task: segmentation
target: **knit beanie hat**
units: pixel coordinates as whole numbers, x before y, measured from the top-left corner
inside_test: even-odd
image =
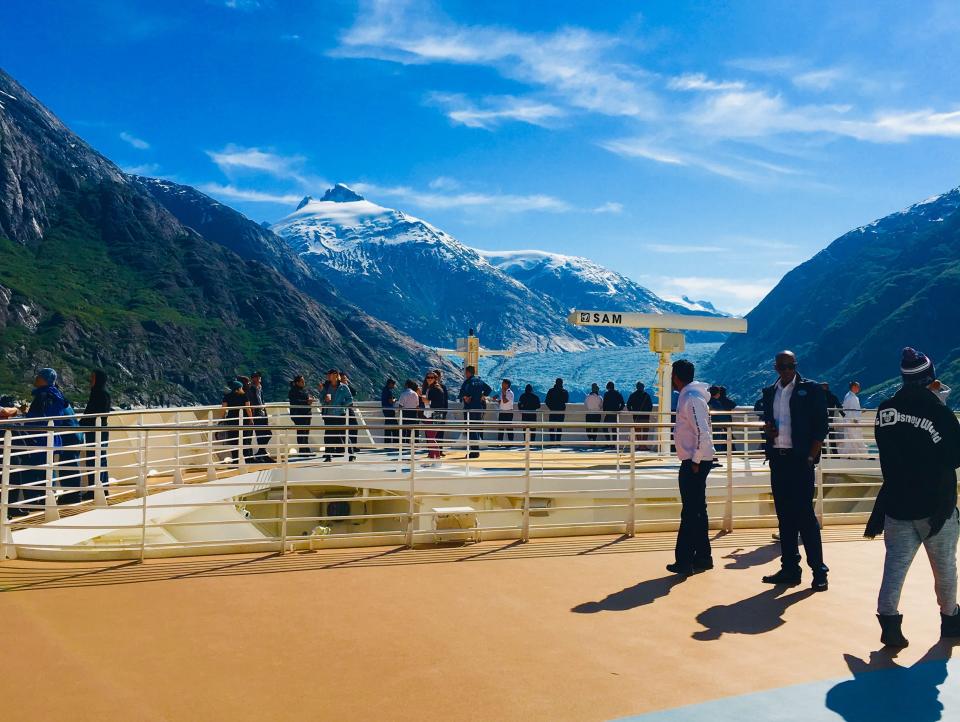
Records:
[[[45,380],[49,386],[55,386],[58,376],[56,371],[51,368],[42,368],[37,372],[36,376]]]
[[[911,347],[907,347],[902,350],[901,373],[904,384],[927,386],[937,378],[936,371],[932,359]]]

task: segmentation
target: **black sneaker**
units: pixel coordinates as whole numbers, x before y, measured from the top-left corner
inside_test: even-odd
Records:
[[[795,586],[801,584],[801,574],[800,570],[794,571],[782,569],[775,574],[762,577],[762,582],[768,584]]]
[[[692,565],[676,562],[665,566],[668,572],[682,576],[690,576],[695,573]]]
[[[348,461],[352,462],[357,460],[355,459],[358,458],[354,455],[349,455],[348,460]]]
[[[479,452],[471,452],[467,455],[469,459],[474,459],[479,458]]]
[[[815,575],[813,579],[811,584],[811,588],[816,592],[822,592],[828,590],[828,580],[826,574],[821,575]]]
[[[332,457],[329,455],[325,455],[323,458],[323,462],[332,462]]]

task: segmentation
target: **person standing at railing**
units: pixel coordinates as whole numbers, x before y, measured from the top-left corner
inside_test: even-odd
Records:
[[[401,441],[409,447],[415,437],[421,413],[421,407],[424,402],[420,395],[417,383],[411,379],[407,379],[404,384],[404,390],[400,395],[398,403],[401,413]]]
[[[847,423],[857,424],[861,422],[862,414],[861,405],[858,395],[861,389],[860,382],[852,381],[849,385],[849,390],[843,400],[843,412]],[[862,455],[866,453],[867,449],[863,439],[863,433],[861,429],[853,427],[845,427],[843,434],[845,441],[845,453],[850,454]]]
[[[681,463],[678,478],[681,501],[681,516],[675,551],[675,562],[665,567],[672,573],[687,576],[711,569],[714,567],[708,532],[709,524],[706,497],[706,482],[715,457],[708,405],[709,393],[705,383],[695,381],[695,365],[684,358],[674,362],[672,368],[672,385],[679,393],[673,433],[676,452]]]
[[[511,387],[511,381],[508,379],[503,379],[501,383],[501,389],[499,394],[492,399],[498,403],[498,422],[501,423],[507,422],[507,426],[498,426],[497,441],[502,442],[505,436],[510,443],[514,440],[514,433],[512,427],[514,416],[515,395]]]
[[[261,371],[255,371],[250,378],[250,383],[247,391],[253,415],[253,423],[257,449],[253,458],[260,463],[276,463],[269,453],[269,445],[273,434],[269,427],[269,419],[267,410],[264,404],[262,381],[263,376]]]
[[[588,442],[596,442],[598,434],[598,426],[602,418],[601,412],[603,408],[603,402],[598,384],[593,382],[590,393],[585,397],[584,405],[586,412],[585,418],[586,424],[586,435]]]
[[[478,458],[480,454],[476,444],[482,439],[481,424],[483,420],[486,399],[493,390],[477,375],[474,366],[469,365],[464,370],[465,379],[461,386],[458,397],[463,404],[464,414],[468,423],[471,427],[467,436],[467,458]]]
[[[351,461],[355,459],[359,435],[359,419],[357,414],[357,410],[352,404],[347,409],[347,420],[349,428],[347,438],[347,452]],[[339,375],[341,384],[346,386],[350,392],[351,396],[355,396],[355,388],[351,385],[348,374],[345,370],[340,370]]]
[[[898,608],[905,577],[920,546],[924,546],[933,571],[935,592],[941,615],[941,638],[960,638],[960,610],[957,603],[957,547],[960,536],[960,520],[957,509],[957,470],[960,466],[960,424],[955,416],[941,401],[937,394],[936,370],[932,359],[910,347],[903,349],[900,368],[903,384],[893,397],[880,404],[875,421],[875,437],[879,452],[883,482],[865,532],[868,539],[883,533],[886,553],[882,581],[878,597],[877,617],[881,627],[881,642],[892,647],[906,647],[908,643],[901,630],[902,616]]]
[[[625,407],[625,403],[621,393],[617,390],[613,381],[609,381],[606,385],[606,391],[603,396],[602,408],[605,413],[604,420],[604,424],[617,424],[619,419],[619,414]],[[616,442],[618,435],[618,428],[609,426],[604,429],[604,435],[607,440]]]
[[[398,399],[395,393],[396,385],[396,381],[392,378],[388,378],[381,392],[380,400],[381,404],[381,410],[384,422],[383,440],[386,445],[396,445],[399,438],[397,427],[396,412],[397,403]]]
[[[724,387],[715,385],[709,388],[710,397],[709,408],[713,413],[711,421],[716,434],[715,448],[718,453],[726,453],[726,440],[728,425],[732,422],[733,418],[731,414],[727,413],[736,407],[736,403],[726,396],[726,391]]]
[[[437,424],[442,422],[442,417],[437,416],[442,413],[442,405],[445,399],[444,389],[438,383],[438,378],[435,371],[429,371],[425,377],[421,392],[422,411],[424,430],[424,436],[427,442],[428,458],[433,459],[441,459],[441,452],[437,442],[438,432]],[[435,404],[441,405],[437,408],[433,408]]]
[[[545,403],[549,411],[548,420],[551,423],[563,423],[565,418],[565,412],[569,398],[569,393],[563,386],[563,378],[557,378],[553,387],[549,389],[546,395]],[[560,441],[561,435],[561,427],[551,427],[549,430],[549,442],[554,443]]]
[[[348,413],[353,404],[353,397],[348,385],[342,382],[339,371],[331,368],[327,373],[327,381],[321,388],[322,397],[321,402],[321,411],[325,427],[324,434],[324,462],[331,462],[334,455],[344,455],[347,436]],[[355,458],[351,453],[348,458],[352,462]]]
[[[225,424],[230,427],[243,427],[243,429],[228,430],[225,437],[232,456],[242,442],[242,459],[249,463],[253,458],[253,451],[251,447],[252,433],[252,422],[253,416],[250,401],[244,388],[243,382],[235,379],[229,382],[229,391],[224,395],[221,405],[223,409],[222,416]],[[241,454],[236,453],[236,463],[240,464]]]
[[[89,448],[84,452],[85,466],[89,469],[95,469],[99,460],[101,468],[100,481],[106,495],[108,491],[107,452],[109,440],[109,432],[107,428],[107,415],[112,409],[112,399],[106,388],[107,374],[101,369],[95,369],[90,376],[90,393],[79,424],[85,429],[85,442]],[[94,474],[87,474],[83,484],[87,489],[82,496],[86,499],[93,499]],[[98,428],[99,430],[99,446],[98,441]]]
[[[634,423],[641,424],[648,424],[653,407],[652,399],[649,393],[645,391],[645,386],[642,382],[638,381],[635,386],[635,391],[631,393],[627,400],[626,407],[631,412]],[[647,441],[649,428],[641,427],[636,430],[636,441],[641,442]]]
[[[433,413],[432,422],[438,427],[436,437],[440,450],[439,454],[442,458],[445,454],[442,449],[444,444],[445,436],[444,426],[447,418],[449,406],[449,393],[447,388],[443,382],[442,372],[439,368],[432,371],[436,378],[434,386],[440,392],[434,395],[433,401],[431,403]]]
[[[843,430],[834,428],[834,423],[845,420],[845,414],[840,399],[831,391],[829,382],[821,382],[820,386],[823,390],[825,395],[828,412],[828,420],[831,427],[827,437],[828,443],[832,442],[832,450],[829,445],[825,450],[829,453],[831,451],[836,452],[838,444],[838,440],[843,437]]]
[[[312,420],[312,406],[315,402],[314,397],[309,393],[304,376],[298,374],[291,382],[288,397],[290,408],[290,415],[294,425],[298,427],[296,432],[298,451],[300,455],[308,456],[312,453],[309,444],[310,427]]]
[[[813,573],[812,589],[819,592],[828,590],[828,568],[824,563],[820,528],[813,505],[815,490],[815,467],[819,462],[829,426],[825,393],[819,384],[802,378],[797,372],[797,360],[792,351],[781,351],[776,357],[774,367],[780,377],[775,384],[764,389],[762,419],[765,425],[765,452],[770,464],[771,486],[778,520],[781,551],[781,570],[762,578],[763,583],[797,585],[801,582],[800,554],[797,540],[799,534],[802,539],[807,561]]]
[[[535,423],[537,419],[537,412],[541,406],[541,400],[534,392],[531,384],[527,384],[523,393],[518,400],[517,407],[521,412],[521,421],[526,424]],[[531,442],[535,436],[531,434]]]

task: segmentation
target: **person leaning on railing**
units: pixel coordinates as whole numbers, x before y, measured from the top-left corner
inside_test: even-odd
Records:
[[[327,382],[320,387],[321,395],[321,411],[324,422],[324,462],[331,462],[334,455],[344,455],[346,452],[348,413],[353,404],[353,396],[348,385],[342,382],[339,370],[330,368],[327,373]],[[350,462],[355,459],[351,452],[349,456]]]
[[[85,429],[85,442],[88,447],[84,453],[86,469],[96,469],[98,457],[101,466],[100,481],[105,493],[107,493],[108,482],[107,461],[107,449],[109,441],[109,433],[107,429],[107,415],[112,409],[112,399],[106,388],[107,374],[101,369],[95,369],[90,376],[90,394],[79,425]],[[87,489],[83,494],[84,499],[93,498],[94,473],[87,473],[84,485]],[[97,432],[99,428],[99,448],[97,444]]]
[[[563,386],[563,378],[557,378],[553,387],[548,390],[545,400],[545,404],[550,412],[548,416],[549,423],[563,423],[565,419],[565,412],[569,398],[569,393]],[[552,444],[561,440],[561,427],[549,427],[549,440]]]
[[[934,364],[929,357],[908,347],[903,349],[900,369],[903,385],[893,397],[880,404],[875,418],[875,437],[879,452],[883,482],[865,532],[868,539],[883,533],[886,553],[877,609],[882,644],[904,648],[908,643],[901,630],[902,618],[898,605],[906,575],[920,545],[924,546],[933,571],[935,590],[941,616],[941,638],[960,638],[960,610],[957,603],[957,547],[960,536],[960,520],[957,509],[957,470],[960,466],[960,423],[938,394],[941,386],[937,381]]]
[[[520,397],[517,403],[517,407],[521,412],[521,421],[526,424],[537,422],[537,412],[541,406],[541,400],[534,392],[531,384],[526,384],[524,392]],[[535,435],[531,434],[531,441],[535,440]]]
[[[252,409],[242,381],[238,380],[231,380],[228,384],[230,390],[224,395],[221,405],[223,409],[222,416],[225,424],[230,427],[236,427],[243,426],[242,435],[242,457],[244,461],[249,462],[253,460],[253,450],[250,443],[252,436]],[[241,430],[237,428],[232,428],[226,432],[225,437],[232,455],[241,441]],[[236,463],[240,463],[241,455],[237,453]]]
[[[257,449],[254,455],[255,460],[264,463],[274,463],[274,459],[269,454],[269,444],[272,438],[272,432],[269,427],[269,420],[267,410],[264,405],[262,387],[262,372],[256,370],[251,376],[247,392],[252,412],[254,429],[257,445]]]
[[[492,388],[476,375],[475,366],[467,365],[464,371],[465,379],[461,386],[459,393],[459,399],[462,403],[466,419],[471,428],[467,436],[467,458],[478,458],[480,454],[476,444],[482,439],[480,424],[483,420],[486,399],[492,392]]]
[[[296,375],[290,383],[288,398],[290,409],[290,416],[294,425],[298,427],[296,432],[298,451],[300,455],[311,455],[311,450],[309,443],[310,426],[312,419],[312,406],[316,401],[307,388],[305,379],[303,375]]]

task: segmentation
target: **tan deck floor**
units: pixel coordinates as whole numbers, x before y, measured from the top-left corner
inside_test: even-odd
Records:
[[[760,576],[776,568],[769,530],[737,531],[715,542],[716,570],[679,583],[662,568],[672,559],[673,534],[537,540],[525,545],[495,542],[453,548],[324,550],[284,556],[207,557],[130,563],[64,564],[9,562],[0,565],[0,616],[3,622],[0,704],[3,720],[604,720],[797,683],[848,676],[844,652],[864,658],[880,647],[874,606],[883,554],[883,543],[858,540],[862,527],[826,529],[826,562],[832,567],[830,592],[813,595],[806,586],[784,591],[761,585]],[[921,551],[909,578],[902,602],[912,646],[900,654],[899,663],[912,664],[936,641],[939,631],[930,571]]]

